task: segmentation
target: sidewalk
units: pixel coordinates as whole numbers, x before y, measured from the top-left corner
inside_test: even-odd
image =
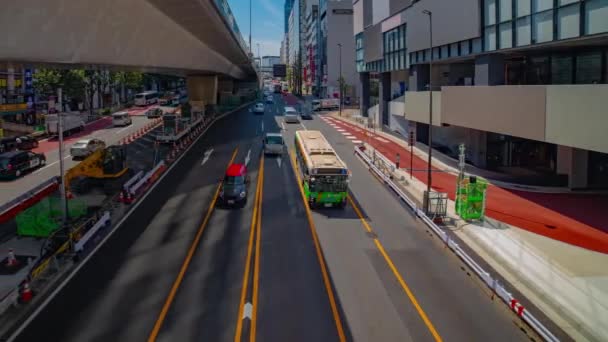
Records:
[[[448,228],[507,281],[543,312],[556,324],[576,340],[599,341],[608,339],[608,291],[608,255],[577,247],[542,235],[490,217],[482,224],[473,224],[460,220],[454,212],[453,191],[448,206]],[[396,149],[400,151],[402,166],[409,166],[409,152],[405,155],[396,147],[386,145],[397,145],[384,135],[367,139],[362,133],[366,132],[356,125],[347,125],[338,118],[324,117],[326,122],[353,135],[364,142],[368,142],[394,164],[394,158],[388,158]],[[396,171],[395,176],[404,190],[420,205],[426,188],[426,172],[415,173],[412,179],[406,171],[402,169]],[[530,216],[534,216],[546,202],[535,202],[529,201],[530,209],[517,213],[523,217],[521,222],[528,222]],[[522,195],[551,198],[569,196],[568,194],[543,194],[522,192]],[[427,163],[415,155],[414,169],[423,169]],[[495,191],[503,191],[509,195],[504,203],[510,203],[512,192],[493,186],[488,195]],[[449,183],[444,182],[440,191],[450,192]],[[435,184],[440,173],[435,172],[432,179]],[[448,173],[441,173],[444,178],[452,175]],[[558,211],[550,215],[561,215]],[[594,233],[599,231],[589,227]]]
[[[608,210],[608,196],[596,194],[564,193],[541,193],[509,189],[490,184],[487,192],[486,213],[488,217],[543,236],[587,249],[603,253],[608,253]],[[333,124],[365,142],[369,142],[376,149],[394,162],[397,154],[401,155],[401,168],[410,168],[410,152],[408,148],[393,141],[394,137],[378,131],[375,136],[368,137],[365,130],[358,124],[345,118],[339,118],[334,115]],[[448,193],[449,199],[454,200],[456,184],[456,174],[449,172],[439,172],[444,170],[446,164],[438,165],[434,160],[433,167],[433,187],[436,191]],[[426,158],[420,156],[420,150],[413,158],[414,177],[422,182],[426,182],[426,173],[427,163]]]

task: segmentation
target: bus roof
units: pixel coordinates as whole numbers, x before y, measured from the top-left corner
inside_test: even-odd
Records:
[[[306,155],[307,163],[309,168],[339,168],[346,169],[347,167],[344,162],[340,159],[326,139],[320,131],[302,130],[295,132]]]

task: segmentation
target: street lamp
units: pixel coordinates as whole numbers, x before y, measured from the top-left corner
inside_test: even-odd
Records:
[[[343,103],[342,101],[343,95],[342,82],[343,84],[342,71],[342,44],[338,42],[337,46],[339,47],[339,78],[338,82],[339,88],[339,97],[340,95],[339,104],[339,116],[342,116],[342,109]]]
[[[432,12],[428,10],[423,10],[422,13],[428,15],[429,21],[429,46],[430,50],[429,69],[429,113],[428,146],[427,186],[427,200],[426,207],[427,213],[430,206],[429,204],[430,200],[430,196],[432,189],[432,169],[431,171],[432,163],[432,125],[433,119],[432,78],[433,56],[432,24]]]

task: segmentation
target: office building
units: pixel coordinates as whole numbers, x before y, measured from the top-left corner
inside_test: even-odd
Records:
[[[419,142],[428,142],[429,106],[429,89],[432,84],[434,147],[454,158],[459,143],[466,143],[466,159],[474,165],[537,184],[565,185],[571,188],[608,188],[608,142],[606,138],[608,98],[608,0],[467,0],[453,1],[431,0],[354,0],[353,5],[356,66],[362,83],[360,91],[363,115],[378,113],[375,120],[385,129],[406,135],[408,131],[415,131]],[[432,45],[429,37],[432,20]]]

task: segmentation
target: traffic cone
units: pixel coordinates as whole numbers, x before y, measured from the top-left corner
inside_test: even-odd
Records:
[[[125,189],[121,190],[119,196],[118,201],[122,203],[125,203],[125,196],[124,194],[125,190],[123,190]]]
[[[127,204],[131,204],[133,200],[132,193],[131,195],[130,191],[126,191],[125,202]]]
[[[6,266],[9,267],[14,267],[18,265],[18,262],[15,256],[13,248],[9,249],[7,259]]]
[[[27,303],[32,300],[33,296],[33,293],[29,285],[29,281],[26,279],[22,285],[21,300],[22,303]]]
[[[68,199],[72,199],[74,197],[71,191],[67,190],[69,191],[66,191],[66,198]]]

